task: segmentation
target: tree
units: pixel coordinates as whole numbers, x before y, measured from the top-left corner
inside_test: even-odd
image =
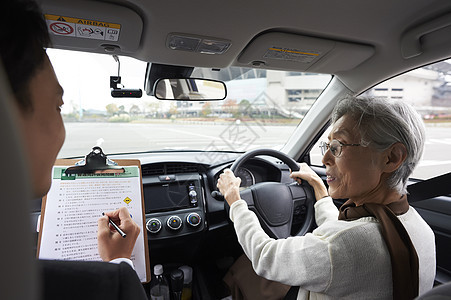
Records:
[[[136,115],[140,114],[141,110],[140,109],[137,105],[134,104],[134,106],[133,104],[129,111],[131,115]]]
[[[238,108],[237,101],[233,99],[229,99],[225,101],[225,102],[222,106],[222,108],[225,112],[233,115],[233,117],[237,117],[238,115]]]
[[[121,105],[118,107],[119,111],[118,110],[119,115],[122,114],[126,114],[125,108],[124,105]]]
[[[158,117],[158,115],[160,108],[160,103],[156,102],[152,102],[145,104],[146,109],[149,116],[156,117]]]
[[[207,102],[202,106],[201,115],[201,116],[206,117],[211,114],[211,104],[208,102]]]
[[[239,106],[239,111],[241,116],[248,115],[252,114],[251,113],[251,105],[249,101],[245,99],[244,99],[240,101]]]
[[[108,115],[113,115],[117,114],[119,110],[116,104],[112,103],[111,103],[107,105],[106,104],[106,108]]]
[[[177,106],[173,103],[172,103],[168,112],[169,114],[169,116],[176,116],[178,112],[177,110]]]

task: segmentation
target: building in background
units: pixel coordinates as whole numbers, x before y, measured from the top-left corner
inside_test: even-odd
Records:
[[[117,107],[116,111],[108,111],[108,115],[120,115],[124,113],[139,117],[157,118],[243,118],[254,116],[272,118],[279,118],[302,119],[330,81],[332,75],[301,72],[287,72],[234,67],[219,70],[203,69],[195,70],[191,77],[212,78],[226,82],[228,93],[226,100],[218,101],[162,101],[149,96],[134,100],[126,99],[112,99],[110,107]],[[368,90],[362,95],[369,96],[403,100],[414,106],[426,119],[444,116],[451,116],[451,75],[451,64],[445,61],[406,73],[384,82]]]

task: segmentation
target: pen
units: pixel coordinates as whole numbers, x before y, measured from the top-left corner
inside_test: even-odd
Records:
[[[109,217],[109,222],[117,231],[124,239],[126,237],[126,233],[123,232]],[[103,211],[102,214],[103,215],[105,215]]]

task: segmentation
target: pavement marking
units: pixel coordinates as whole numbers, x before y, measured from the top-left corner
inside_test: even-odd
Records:
[[[443,139],[430,139],[426,140],[426,144],[442,144],[451,145],[451,138],[445,138]]]
[[[221,138],[214,136],[207,135],[196,133],[194,133],[189,131],[174,129],[170,128],[166,128],[165,130],[178,133],[187,134],[191,135],[196,136],[202,137],[215,140],[222,140]]]
[[[420,167],[434,166],[441,165],[446,165],[451,164],[451,160],[445,160],[447,161],[439,160],[421,160],[418,165]]]

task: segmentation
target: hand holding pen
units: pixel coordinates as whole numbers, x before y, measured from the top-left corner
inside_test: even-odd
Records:
[[[100,257],[105,261],[110,261],[116,258],[130,258],[137,238],[139,234],[140,230],[139,226],[131,219],[130,214],[126,208],[123,207],[119,209],[111,212],[106,212],[98,221],[98,246]]]
[[[108,219],[110,225],[112,225],[115,230],[124,238],[126,237],[126,234],[115,224],[117,223],[114,223],[109,217],[109,221]],[[102,216],[105,216],[105,213],[102,212]]]

